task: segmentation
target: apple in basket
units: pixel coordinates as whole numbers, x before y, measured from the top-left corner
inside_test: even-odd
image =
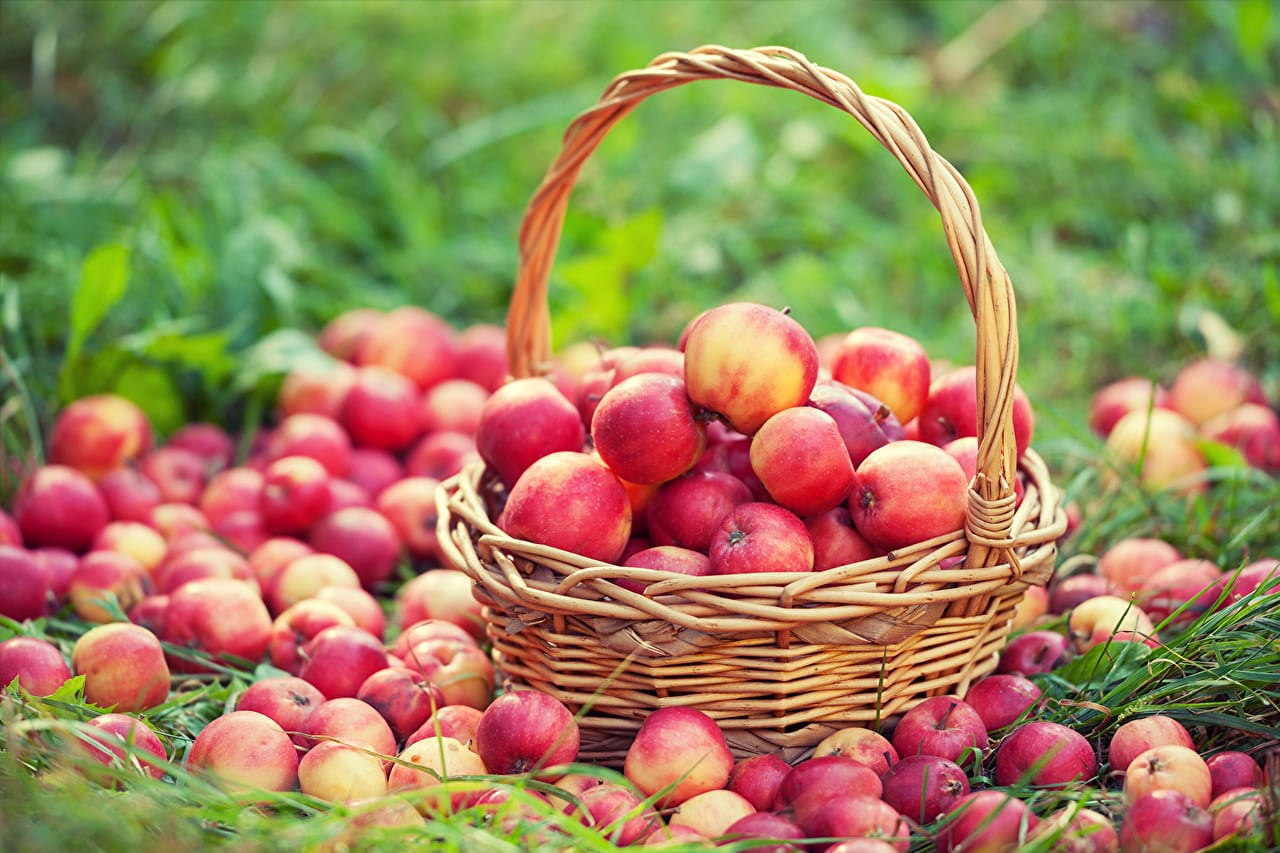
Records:
[[[513,537],[561,549],[607,563],[615,563],[621,556],[631,533],[631,506],[625,486],[608,467],[582,452],[558,451],[542,457],[527,467],[513,485],[498,525]]]
[[[738,302],[724,304],[701,313],[691,322],[684,335],[685,379],[690,400],[696,405],[720,416],[743,435],[753,435],[768,418],[784,409],[806,403],[818,377],[818,354],[816,344],[803,326],[786,313],[762,304]]]

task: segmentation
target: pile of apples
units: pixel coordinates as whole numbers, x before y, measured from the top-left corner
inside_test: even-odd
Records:
[[[677,344],[562,353],[561,364],[570,381],[533,377],[510,381],[489,397],[476,428],[477,450],[506,493],[497,524],[516,538],[566,550],[606,563],[693,575],[822,570],[871,558],[959,530],[964,526],[968,487],[977,465],[976,381],[973,367],[936,371],[919,341],[893,330],[865,327],[818,342],[788,313],[756,303],[729,303],[704,311],[688,323]],[[1030,403],[1019,387],[1014,396],[1013,423],[1019,457],[1030,444],[1034,419]],[[624,579],[623,585],[641,593],[645,584]]]
[[[1207,356],[1184,364],[1167,387],[1152,379],[1135,376],[1115,380],[1094,392],[1089,411],[1089,426],[1106,441],[1107,450],[1118,460],[1131,466],[1141,462],[1140,480],[1149,490],[1174,489],[1187,493],[1205,492],[1209,484],[1200,476],[1209,464],[1205,450],[1211,443],[1233,448],[1247,464],[1273,475],[1280,474],[1280,418],[1269,404],[1259,378],[1240,363]]]

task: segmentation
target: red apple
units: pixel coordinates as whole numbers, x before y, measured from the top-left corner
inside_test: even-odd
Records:
[[[944,374],[932,382],[926,400],[917,417],[920,440],[942,447],[959,436],[977,436],[976,366],[963,366]],[[1021,458],[1030,445],[1034,431],[1034,413],[1028,398],[1020,386],[1015,385],[1012,403],[1012,424],[1017,455]]]
[[[431,312],[417,306],[407,305],[392,309],[376,321],[355,354],[357,363],[363,365],[377,365],[394,371],[410,379],[420,389],[427,389],[457,374],[458,362],[458,347],[455,331],[447,321]]]
[[[339,420],[346,429],[355,446],[367,446],[395,452],[408,448],[422,433],[418,408],[420,404],[420,391],[413,381],[396,371],[377,365],[365,365],[357,368],[355,380],[345,398]]]
[[[304,534],[330,511],[332,499],[331,478],[320,462],[305,456],[288,456],[270,462],[263,472],[263,483],[258,506],[265,528],[274,535]]]
[[[904,713],[893,733],[892,742],[900,755],[937,755],[962,765],[980,762],[982,752],[988,748],[989,740],[985,725],[975,709],[967,703],[953,696],[941,695],[927,698]]]
[[[44,616],[50,593],[50,580],[48,572],[32,552],[20,547],[0,545],[0,614],[20,622]]]
[[[881,778],[883,788],[882,799],[901,814],[923,825],[930,824],[970,792],[969,780],[965,772],[954,762],[939,756],[927,755],[908,755],[891,765]]]
[[[321,690],[327,699],[356,696],[368,677],[387,667],[388,663],[385,651],[380,641],[362,629],[351,626],[335,625],[324,629],[314,636],[301,650],[302,662],[298,675]]]
[[[300,413],[286,416],[272,433],[266,447],[266,460],[273,461],[291,456],[303,456],[317,460],[333,478],[347,477],[351,462],[351,438],[335,418],[320,414]]]
[[[23,481],[14,500],[13,516],[19,526],[26,548],[52,546],[65,548],[76,553],[82,553],[88,549],[99,532],[111,520],[106,502],[93,481],[75,468],[58,465],[46,465],[37,469]]]
[[[553,780],[564,772],[554,769],[577,760],[579,745],[579,732],[577,722],[568,707],[553,697],[535,690],[512,690],[500,695],[485,709],[477,727],[475,747],[489,772],[503,775],[536,772],[539,778]]]
[[[855,527],[873,545],[887,549],[901,548],[959,530],[964,527],[969,484],[959,463],[943,449],[921,442],[904,440],[891,443],[873,452],[857,467],[855,484],[849,499],[849,508]]]
[[[1147,377],[1128,377],[1110,382],[1096,391],[1091,399],[1088,417],[1089,426],[1100,436],[1106,438],[1116,423],[1125,415],[1133,411],[1145,412],[1155,407],[1167,408],[1169,404],[1169,390]]]
[[[842,505],[854,484],[854,468],[836,423],[831,416],[816,408],[801,406],[779,411],[761,425],[752,440],[749,452],[752,468],[773,500],[801,516],[817,515]]]
[[[712,574],[811,571],[814,563],[813,543],[803,521],[791,511],[775,504],[751,502],[737,506],[724,516],[712,538],[709,554]]]
[[[16,678],[23,690],[35,696],[48,696],[57,691],[71,676],[71,672],[58,647],[46,640],[34,637],[15,636],[0,642],[0,691],[4,691]]]
[[[919,341],[896,331],[873,327],[863,327],[851,331],[838,346],[830,368],[833,379],[873,395],[887,405],[901,423],[914,419],[924,405],[930,391],[931,369],[927,353]]]
[[[421,673],[406,667],[393,666],[379,669],[370,674],[360,686],[355,695],[376,709],[387,722],[398,741],[403,741],[417,730],[429,719],[436,708],[443,705],[443,695],[439,689],[429,684]]]
[[[744,758],[736,761],[729,774],[726,785],[727,789],[741,795],[758,811],[766,811],[772,808],[783,779],[791,771],[791,765],[775,753],[764,753]]]
[[[814,749],[814,757],[833,755],[843,756],[866,766],[879,776],[883,776],[888,769],[899,760],[899,755],[890,740],[875,730],[858,726],[848,726],[837,731],[820,741]]]
[[[628,750],[624,763],[624,775],[646,796],[659,795],[656,802],[665,806],[674,806],[699,793],[724,787],[734,764],[734,760],[723,735],[714,719],[697,709],[684,706],[668,706],[652,711],[644,720]]]
[[[278,723],[286,732],[291,733],[299,730],[313,711],[325,700],[318,688],[303,679],[290,675],[263,678],[252,683],[241,693],[234,706],[235,710],[254,711],[263,714]]]
[[[289,737],[279,725],[264,715],[251,711],[232,711],[213,720],[198,733],[187,754],[187,765],[193,772],[206,773],[213,777],[227,790],[238,795],[250,794],[255,791],[289,791],[297,786],[298,755]]]
[[[1207,807],[1211,800],[1212,786],[1212,777],[1204,759],[1190,747],[1173,744],[1165,744],[1152,747],[1134,757],[1125,770],[1123,790],[1126,803],[1132,805],[1136,799],[1155,790],[1170,789],[1182,792],[1194,803],[1201,808]]]
[[[615,385],[605,393],[595,411],[591,423],[591,435],[595,449],[606,464],[623,480],[642,485],[662,483],[689,470],[700,457],[705,447],[704,428],[688,399],[682,379],[659,373],[640,373]]]
[[[527,468],[536,461],[553,453],[565,451],[581,451],[585,442],[586,432],[576,407],[548,380],[537,376],[511,381],[495,391],[485,403],[475,434],[476,449],[487,465],[509,486],[513,486]]]
[[[580,452],[560,451],[542,457],[529,466],[511,489],[498,525],[513,537],[561,549],[607,563],[619,560],[631,532],[631,508],[626,489],[616,475],[605,466]]]
[[[1035,831],[1039,821],[1026,803],[1001,790],[989,789],[970,793],[956,801],[948,811],[949,820],[942,828],[937,843],[938,853],[966,853],[970,851],[1013,851]]]
[[[1221,414],[1246,403],[1266,405],[1266,398],[1258,378],[1247,369],[1236,363],[1220,359],[1204,358],[1186,364],[1178,372],[1169,388],[1169,406],[1192,423],[1198,426]]]
[[[655,545],[672,545],[707,553],[714,533],[720,522],[731,509],[752,500],[751,492],[743,482],[729,473],[720,471],[694,470],[660,486],[650,499],[645,514],[646,527],[650,538]]]
[[[92,704],[122,712],[137,712],[157,707],[169,697],[170,671],[159,639],[149,629],[130,623],[112,623],[91,628],[78,638],[73,648],[71,666],[73,673],[85,676],[84,692],[86,700]]]
[[[1064,725],[1049,721],[1033,721],[1021,725],[1003,739],[996,753],[995,776],[997,785],[1007,787],[1022,784],[1029,784],[1038,787],[1062,788],[1072,782],[1090,780],[1097,774],[1098,762],[1092,747],[1084,736]]]
[[[1179,790],[1164,789],[1151,791],[1131,801],[1123,816],[1119,833],[1120,849],[1123,853],[1146,853],[1151,850],[1166,853],[1193,853],[1209,846],[1213,839],[1213,818],[1205,808]]]
[[[121,468],[128,462],[139,458],[150,449],[153,438],[151,425],[144,411],[130,400],[113,394],[95,394],[72,401],[56,416],[49,438],[49,460],[51,464],[64,465],[77,469],[96,480],[109,471]]]
[[[684,340],[685,380],[690,400],[697,406],[721,417],[743,435],[752,435],[770,416],[786,408],[805,404],[819,376],[817,347],[809,333],[788,314],[764,305],[740,302],[723,304],[702,313],[690,325]]]
[[[1166,715],[1155,714],[1129,720],[1119,726],[1109,739],[1108,758],[1112,772],[1124,773],[1137,756],[1156,746],[1176,745],[1195,750],[1195,744],[1191,736],[1184,726],[1176,720]]]

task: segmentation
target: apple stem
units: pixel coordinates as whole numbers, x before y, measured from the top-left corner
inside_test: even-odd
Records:
[[[948,718],[957,706],[958,703],[953,701],[944,713],[939,719],[935,729],[941,731],[945,729]]]

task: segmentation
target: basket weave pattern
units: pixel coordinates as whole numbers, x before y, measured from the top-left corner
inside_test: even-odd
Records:
[[[851,80],[783,47],[735,50],[709,45],[687,53],[664,54],[645,68],[618,75],[597,103],[570,124],[560,153],[529,204],[520,234],[520,266],[508,316],[508,356],[513,377],[547,374],[551,356],[547,285],[571,191],[582,166],[613,125],[649,95],[697,80],[724,79],[795,90],[850,114],[894,156],[937,209],[977,331],[978,472],[971,486],[965,529],[870,560],[828,570],[693,578],[667,572],[602,565],[581,556],[509,537],[493,522],[500,510],[501,490],[483,466],[474,466],[443,484],[440,493],[440,539],[447,560],[470,575],[485,611],[497,663],[505,677],[555,696],[580,712],[583,760],[619,765],[644,716],[664,705],[692,705],[716,718],[738,757],[772,751],[795,761],[833,730],[898,714],[928,696],[959,692],[993,668],[1026,587],[1047,583],[1066,518],[1042,460],[1031,450],[1020,461],[1026,497],[1017,505],[1012,487],[1017,469],[1011,412],[1019,349],[1012,285],[984,230],[977,202],[963,177],[931,148],[912,118],[897,104],[863,94]],[[649,583],[646,594],[632,593],[613,582],[625,578]]]

